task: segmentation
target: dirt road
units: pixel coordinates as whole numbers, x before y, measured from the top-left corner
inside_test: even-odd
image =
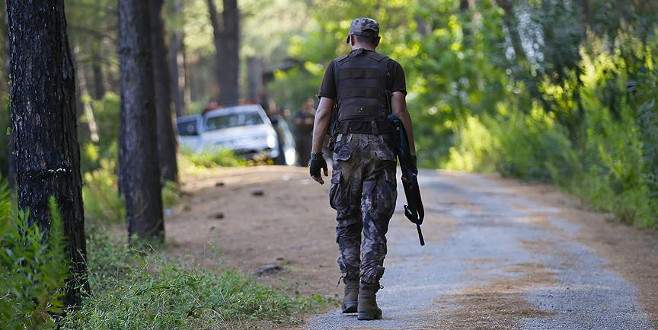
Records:
[[[306,327],[312,329],[379,328],[458,329],[468,328],[591,329],[650,329],[658,326],[658,235],[609,221],[607,216],[586,211],[579,202],[546,186],[523,184],[490,176],[424,171],[420,175],[426,208],[425,247],[418,246],[415,228],[400,214],[402,196],[389,233],[389,252],[380,300],[385,320],[366,322],[357,321],[355,315],[342,315],[336,311],[311,317]],[[315,185],[308,180],[304,169],[274,167],[230,170],[193,181],[185,189],[193,194],[167,225],[168,234],[176,244],[174,250],[208,266],[231,266],[253,273],[265,264],[272,269],[271,274],[258,277],[269,284],[304,293],[335,294],[338,274],[335,268],[336,247],[334,242],[333,215],[326,202],[326,188]],[[223,212],[222,219],[216,219],[218,212]],[[222,175],[221,184],[215,175]]]

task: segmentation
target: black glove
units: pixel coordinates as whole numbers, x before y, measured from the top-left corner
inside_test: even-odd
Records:
[[[312,153],[310,159],[309,164],[309,168],[310,174],[317,182],[323,183],[321,175],[321,170],[324,170],[324,174],[328,176],[328,170],[327,165],[322,153]]]

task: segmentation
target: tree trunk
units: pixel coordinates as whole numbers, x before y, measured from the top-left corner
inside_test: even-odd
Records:
[[[496,3],[504,10],[504,14],[503,21],[505,26],[508,31],[510,40],[515,54],[516,59],[519,61],[528,61],[524,50],[522,46],[522,43],[520,35],[518,31],[513,5],[510,0],[496,0]]]
[[[462,13],[468,10],[469,8],[469,1],[467,0],[460,0],[460,10]]]
[[[211,24],[214,31],[214,41],[216,49],[216,66],[218,83],[220,91],[218,100],[221,105],[226,106],[231,106],[239,103],[239,44],[240,36],[239,25],[240,15],[236,0],[223,0],[223,11],[220,20],[213,0],[207,0]]]
[[[590,7],[589,0],[581,0],[576,2],[580,5],[581,23],[581,25],[584,33],[586,33],[591,27],[591,11]]]
[[[80,157],[76,126],[75,89],[75,74],[67,37],[64,0],[8,0],[7,5],[9,22],[11,94],[11,118],[13,145],[13,159],[16,172],[16,184],[19,208],[30,210],[30,222],[48,231],[50,219],[48,201],[51,196],[56,199],[64,222],[64,230],[70,261],[71,276],[67,282],[64,303],[68,306],[78,305],[81,300],[81,292],[88,290],[86,275],[86,245],[84,233],[84,217],[81,190]]]
[[[9,92],[9,88],[8,84],[9,80],[9,57],[7,36],[8,34],[5,3],[3,2],[0,6],[0,69],[0,111],[6,111],[6,103]],[[0,169],[0,173],[3,173],[6,169],[7,180],[8,186],[13,189],[15,186],[15,175],[14,164],[12,160],[13,140],[10,135],[7,139],[7,146],[5,150],[3,150],[8,163],[6,168]],[[6,113],[1,116],[9,116]]]
[[[4,112],[4,96],[6,96],[8,92],[8,87],[7,82],[9,81],[8,76],[8,63],[7,34],[6,9],[3,3],[0,7],[0,75],[0,107]]]
[[[96,100],[99,100],[103,98],[106,92],[102,63],[103,59],[100,53],[100,49],[94,49],[91,59],[91,63],[93,79],[93,93],[92,97]],[[100,44],[96,46],[100,48]]]
[[[240,94],[239,93],[239,73],[240,61],[239,57],[240,43],[240,32],[239,27],[240,15],[237,3],[237,0],[223,0],[224,7],[222,12],[224,27],[224,32],[222,40],[222,47],[224,51],[220,51],[221,60],[219,65],[224,68],[225,75],[220,76],[220,93],[219,102],[228,105],[234,105],[239,103]]]
[[[185,76],[184,57],[183,53],[184,49],[184,34],[182,30],[172,31],[171,36],[169,49],[170,81],[170,86],[174,100],[173,101],[175,112],[177,117],[183,116],[185,113],[185,99],[184,94],[186,81]],[[183,8],[182,0],[175,0],[173,7],[173,14],[177,17],[181,17]]]
[[[157,130],[158,156],[161,176],[163,181],[178,182],[177,149],[176,135],[173,120],[170,84],[170,78],[167,52],[167,48],[165,42],[164,23],[162,19],[162,9],[164,4],[164,0],[148,0],[149,4],[152,60],[154,79],[155,102],[157,117]]]
[[[185,100],[184,96],[185,84],[184,58],[182,52],[183,49],[184,35],[182,31],[173,32],[170,41],[170,55],[169,64],[171,76],[170,79],[170,86],[174,100],[173,102],[175,111],[177,117],[183,116],[185,112]]]
[[[516,63],[512,63],[511,66],[516,77],[524,82],[531,96],[540,101],[545,111],[550,111],[551,107],[539,90],[537,82],[531,71],[532,70],[523,46],[521,37],[518,28],[518,24],[514,10],[513,3],[509,0],[496,0],[496,2],[504,11],[503,23],[508,33],[515,55]]]
[[[98,128],[90,101],[88,97],[82,97],[85,95],[89,96],[88,87],[88,82],[84,70],[84,66],[75,60],[77,56],[74,55],[74,62],[76,69],[76,105],[78,113],[78,118],[84,116],[86,120],[86,125],[79,126],[78,131],[83,138],[87,138],[94,143],[98,143],[100,139],[98,132]]]
[[[261,100],[264,89],[263,80],[263,59],[256,57],[251,57],[247,59],[248,86],[248,97],[249,101],[260,104]]]
[[[86,78],[84,72],[84,66],[76,59],[78,58],[77,47],[75,47],[71,54],[74,65],[75,71],[75,84],[76,94],[75,92],[76,109],[77,113],[76,114],[77,118],[81,118],[84,114],[85,105],[83,100],[83,96],[87,93],[86,88]],[[91,140],[91,133],[89,125],[78,125],[78,137],[81,142]],[[78,124],[82,121],[78,120]]]
[[[121,117],[119,167],[120,188],[125,201],[127,223],[129,240],[134,236],[145,239],[164,240],[164,225],[161,195],[160,172],[158,161],[156,125],[156,111],[154,100],[153,70],[152,65],[149,14],[149,2],[141,0],[118,0],[119,29],[120,83],[121,89]]]
[[[470,49],[472,46],[472,26],[473,24],[472,19],[472,15],[470,11],[474,6],[473,0],[460,0],[460,12],[462,19],[462,23],[463,43],[465,49]]]
[[[182,69],[181,78],[183,81],[183,94],[184,104],[188,105],[192,104],[192,93],[191,88],[192,84],[190,75],[191,70],[189,65],[185,42],[183,42],[181,46],[182,48],[180,52],[181,57],[179,62]]]

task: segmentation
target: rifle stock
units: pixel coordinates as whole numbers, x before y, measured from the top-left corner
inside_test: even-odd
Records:
[[[397,154],[402,172],[402,182],[408,205],[404,205],[405,211],[405,215],[412,223],[416,224],[416,226],[421,247],[425,245],[424,238],[420,227],[424,218],[424,209],[417,179],[417,170],[413,163],[409,143],[405,129],[400,119],[391,113],[389,120],[398,133]]]

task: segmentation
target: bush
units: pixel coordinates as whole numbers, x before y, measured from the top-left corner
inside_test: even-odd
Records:
[[[558,181],[564,178],[571,178],[578,170],[578,159],[565,133],[548,115],[537,109],[529,115],[514,113],[508,115],[484,116],[480,119],[473,117],[468,118],[465,125],[457,132],[456,145],[451,148],[447,167],[451,169],[482,172],[497,171],[503,175],[518,177],[526,180],[553,181]]]
[[[194,153],[186,150],[182,150],[181,153],[183,159],[182,164],[190,164],[194,167],[204,168],[225,167],[239,167],[247,165],[247,161],[235,154],[232,150],[226,149],[220,149],[215,151],[206,151],[199,153]]]
[[[111,160],[101,160],[99,168],[83,174],[84,183],[82,191],[83,195],[85,214],[88,221],[93,225],[102,225],[122,223],[125,219],[125,211],[124,202],[118,190],[118,179],[116,175],[116,168],[115,161]],[[172,182],[166,182],[162,190],[163,207],[168,208],[173,207],[180,197],[178,186]]]
[[[455,145],[450,148],[449,153],[449,159],[446,163],[445,168],[452,170],[474,171],[485,172],[494,172],[496,163],[495,154],[495,143],[492,134],[486,126],[476,117],[469,117],[465,120],[465,124],[457,131]]]
[[[298,323],[298,313],[316,308],[326,303],[321,297],[289,297],[281,292],[256,283],[252,280],[234,271],[228,271],[217,274],[206,271],[185,269],[174,262],[156,254],[150,255],[122,244],[113,243],[104,235],[92,235],[89,240],[89,278],[93,294],[85,299],[81,309],[68,315],[63,323],[63,328],[147,329],[202,328],[228,326],[234,322],[253,321],[269,321],[275,323]]]
[[[94,224],[101,224],[122,223],[125,218],[125,209],[123,201],[118,191],[118,182],[115,173],[115,164],[113,160],[102,160],[98,169],[85,173],[83,177],[84,183],[82,190],[86,218]]]
[[[9,195],[6,188],[3,184],[0,188],[0,270],[0,322],[6,329],[22,329],[55,328],[55,323],[52,316],[63,312],[62,298],[64,293],[65,280],[69,274],[63,234],[63,224],[54,201],[49,202],[52,218],[49,234],[46,236],[37,225],[29,225],[29,216],[27,212],[12,212]]]
[[[652,137],[658,136],[658,130],[645,122],[658,122],[651,111],[641,108],[637,110],[628,102],[620,102],[615,113],[608,110],[599,95],[604,78],[598,76],[587,81],[580,97],[585,110],[582,126],[577,129],[583,132],[579,138],[580,146],[574,146],[566,127],[556,121],[551,113],[536,109],[527,114],[519,112],[502,113],[492,116],[468,117],[465,124],[457,132],[456,144],[451,149],[447,168],[471,171],[489,171],[494,167],[501,175],[517,177],[521,179],[555,183],[591,203],[594,208],[613,213],[621,221],[647,227],[656,227],[656,214],[658,210],[658,202],[655,197],[655,168],[649,165],[656,159],[655,142]],[[645,106],[653,105],[652,101],[645,101]]]
[[[175,182],[167,181],[162,189],[162,197],[163,207],[166,209],[173,207],[177,203],[181,196],[178,184],[174,183]]]

